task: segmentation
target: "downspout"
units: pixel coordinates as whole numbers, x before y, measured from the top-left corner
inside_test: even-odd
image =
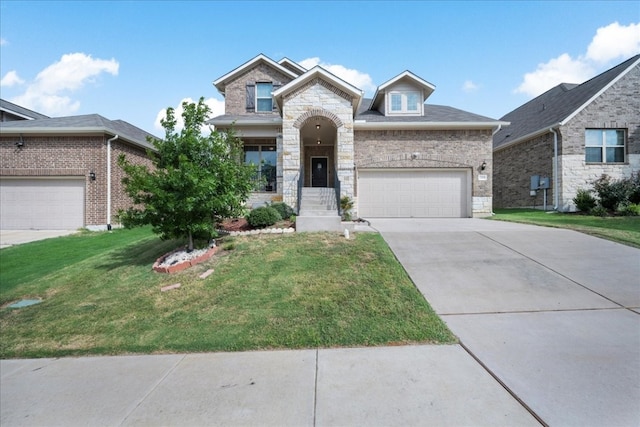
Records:
[[[552,127],[548,129],[554,136],[554,145],[553,168],[554,190],[554,210],[558,212],[559,198],[558,175],[558,136],[556,131]]]
[[[115,136],[107,141],[107,230],[112,230],[111,221],[111,142],[119,139],[119,135],[115,135]]]

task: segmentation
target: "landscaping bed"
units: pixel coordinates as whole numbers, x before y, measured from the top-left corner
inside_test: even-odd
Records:
[[[1,273],[0,308],[0,358],[56,357],[70,355],[220,351],[426,343],[452,343],[456,340],[412,283],[381,237],[374,233],[357,234],[350,239],[331,233],[297,234],[265,234],[243,237],[226,237],[218,241],[219,251],[208,260],[175,274],[158,274],[150,268],[156,259],[185,243],[178,241],[161,241],[146,228],[65,237],[2,249],[3,267]],[[17,309],[7,308],[10,303],[24,299],[43,299],[40,304]],[[51,265],[56,248],[64,248],[69,257],[58,257],[56,266]],[[74,248],[86,248],[82,254],[75,254]]]

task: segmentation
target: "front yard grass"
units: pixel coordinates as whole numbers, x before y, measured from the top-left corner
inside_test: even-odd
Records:
[[[640,248],[640,217],[627,216],[603,217],[571,213],[546,212],[533,209],[496,209],[492,219],[516,222],[560,228],[567,228],[634,247]]]
[[[454,343],[455,338],[433,311],[410,280],[379,234],[357,234],[348,240],[336,233],[269,235],[228,238],[221,245],[226,248],[208,261],[179,273],[170,275],[153,272],[150,267],[156,258],[178,246],[178,241],[161,241],[147,229],[115,230],[111,233],[87,233],[7,248],[0,251],[0,332],[0,358],[54,357],[71,355],[192,352],[424,343]],[[43,298],[43,303],[19,309],[7,308],[9,303],[24,298]],[[161,293],[160,287],[177,283],[182,284],[179,289]],[[197,277],[211,267],[216,271],[204,280]]]

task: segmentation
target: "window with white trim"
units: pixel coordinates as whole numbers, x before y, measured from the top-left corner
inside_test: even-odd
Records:
[[[256,112],[271,112],[273,108],[272,97],[271,93],[273,89],[273,84],[270,82],[257,82],[256,85]]]
[[[389,114],[421,114],[420,101],[420,93],[416,91],[394,91],[389,94]]]
[[[625,163],[626,132],[622,129],[586,129],[585,134],[585,159],[586,163]]]

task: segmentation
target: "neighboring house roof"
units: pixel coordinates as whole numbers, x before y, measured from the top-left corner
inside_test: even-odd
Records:
[[[279,71],[284,74],[289,76],[294,80],[298,75],[286,67],[278,63],[262,54],[260,54],[214,81],[213,84],[224,97],[227,84],[237,78],[241,74],[252,68],[259,63],[264,63]]]
[[[0,122],[0,135],[33,134],[41,135],[80,134],[105,134],[118,135],[119,138],[138,146],[153,149],[153,145],[147,141],[147,137],[155,138],[153,135],[122,120],[109,120],[97,114],[84,115],[28,120],[5,122]]]
[[[435,89],[435,85],[430,83],[407,70],[377,87],[369,108],[369,109],[373,110],[378,108],[378,105],[384,100],[385,94],[385,89],[401,80],[410,80],[413,86],[416,86],[422,89],[424,96],[422,101],[424,102],[431,95]]]
[[[493,144],[494,149],[502,148],[542,134],[548,132],[550,128],[565,124],[586,107],[595,99],[632,69],[640,64],[640,55],[637,55],[581,84],[572,84],[562,83],[514,110],[501,118],[512,123],[509,127],[501,130],[494,135]]]
[[[28,109],[12,103],[3,99],[0,99],[0,110],[20,118],[27,120],[40,119],[49,117],[45,115]]]

